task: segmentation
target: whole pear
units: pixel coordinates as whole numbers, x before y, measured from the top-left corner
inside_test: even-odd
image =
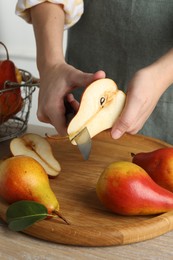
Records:
[[[5,48],[6,52],[6,56],[7,56],[5,60],[0,60],[0,90],[5,92],[0,93],[0,124],[3,123],[22,109],[23,101],[20,88],[14,88],[12,91],[10,85],[4,83],[7,81],[18,83],[21,83],[21,76],[19,71],[12,60],[10,60],[7,48],[6,47],[1,41],[0,43],[0,47],[1,45]],[[7,91],[9,87],[10,89],[9,91]]]
[[[20,155],[22,156],[17,156],[11,157],[5,160],[0,162],[0,197],[1,197],[10,204],[17,201],[22,200],[30,200],[38,202],[44,205],[47,209],[49,214],[59,210],[59,204],[57,199],[55,195],[50,186],[48,177],[43,167],[34,159],[30,157]]]
[[[146,152],[138,153],[134,155],[133,156],[132,162],[138,165],[144,169],[156,183],[165,188],[173,192],[173,148],[169,147],[167,148],[163,148],[155,150],[150,152]]]
[[[110,164],[102,173],[99,178],[96,186],[96,190],[98,197],[105,207],[115,213],[125,215],[144,215],[157,214],[173,210],[173,193],[163,188],[155,183],[143,168],[131,162],[119,161]]]

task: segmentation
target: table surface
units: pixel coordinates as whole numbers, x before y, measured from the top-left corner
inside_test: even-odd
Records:
[[[78,260],[89,259],[108,259],[117,260],[126,259],[130,260],[139,259],[144,260],[155,259],[160,260],[164,259],[171,260],[173,259],[173,252],[172,248],[173,242],[173,231],[165,234],[159,237],[147,241],[126,245],[121,246],[99,247],[85,247],[73,246],[57,244],[45,241],[40,240],[19,232],[13,232],[8,229],[5,223],[0,222],[0,259],[7,260],[5,259],[12,260],[24,259],[35,260],[42,260],[46,259],[50,260],[59,259],[67,260],[72,259]],[[28,132],[36,133],[44,136],[46,133],[51,134],[56,134],[56,132],[53,128],[47,127],[29,125],[27,131]],[[0,144],[0,158],[3,158],[4,156],[9,154],[9,141],[5,141]]]

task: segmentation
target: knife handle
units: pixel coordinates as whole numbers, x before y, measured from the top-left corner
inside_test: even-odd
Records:
[[[71,105],[66,99],[65,97],[64,101],[64,105],[66,110],[65,112],[66,124],[67,126],[75,115],[75,111]]]

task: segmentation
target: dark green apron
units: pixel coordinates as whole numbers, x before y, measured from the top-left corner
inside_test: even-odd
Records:
[[[84,3],[84,13],[78,23],[69,30],[66,57],[67,62],[71,64],[77,68],[86,72],[94,72],[100,69],[104,70],[108,78],[113,79],[117,84],[119,88],[126,92],[127,83],[135,72],[141,68],[146,66],[152,63],[166,52],[173,47],[173,0],[86,0]],[[161,139],[173,144],[173,85],[162,96],[154,111],[140,132],[145,135]],[[78,89],[75,95],[79,99],[81,89]]]

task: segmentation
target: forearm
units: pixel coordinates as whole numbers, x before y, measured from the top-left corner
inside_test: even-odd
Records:
[[[58,63],[64,62],[63,47],[63,42],[64,20],[64,12],[61,5],[56,5],[46,2],[47,3],[40,4],[34,7],[30,10],[35,35],[37,51],[37,64],[40,74],[48,67]]]
[[[148,68],[152,70],[153,71],[153,75],[158,83],[157,84],[158,87],[162,93],[173,83],[173,48],[172,48],[164,55],[151,65]]]

